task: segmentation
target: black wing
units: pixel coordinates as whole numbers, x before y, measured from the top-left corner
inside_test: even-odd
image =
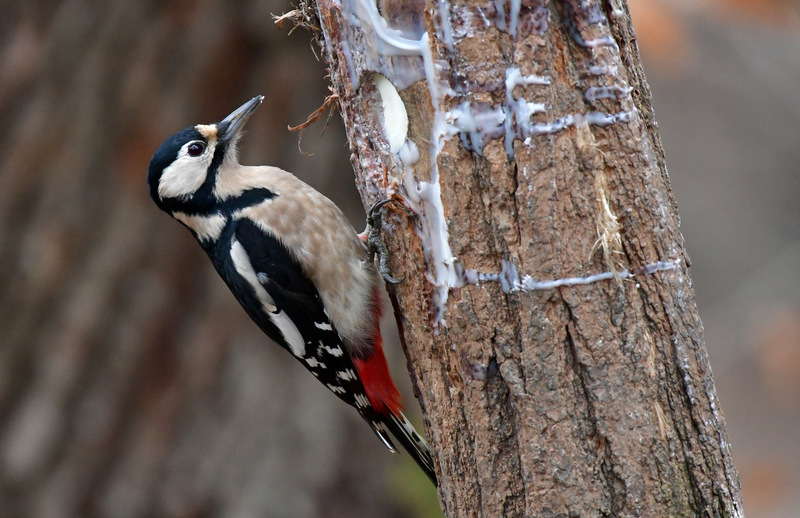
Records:
[[[222,276],[248,314],[265,333],[295,356],[324,384],[339,397],[363,414],[370,414],[372,410],[361,382],[336,330],[325,313],[322,301],[316,288],[280,241],[250,220],[244,218],[231,223],[211,256]],[[237,269],[234,249],[238,245],[244,253],[237,259],[248,261],[253,273],[249,278]],[[267,294],[267,304],[259,295],[259,290]]]

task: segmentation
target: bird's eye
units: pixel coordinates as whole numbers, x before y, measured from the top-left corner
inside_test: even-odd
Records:
[[[206,147],[204,143],[200,142],[192,142],[187,149],[188,154],[193,157],[197,157],[203,154]]]

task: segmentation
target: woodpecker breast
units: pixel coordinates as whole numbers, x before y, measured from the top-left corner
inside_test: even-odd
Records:
[[[291,174],[276,167],[264,166],[255,167],[223,164],[218,173],[213,195],[223,204],[254,188],[268,189],[273,196],[253,205],[242,208],[233,213],[232,219],[247,218],[280,241],[298,262],[317,289],[329,318],[347,347],[359,350],[374,337],[372,320],[363,316],[378,311],[375,305],[375,291],[381,281],[373,265],[366,260],[366,251],[352,226],[338,207],[326,197]]]

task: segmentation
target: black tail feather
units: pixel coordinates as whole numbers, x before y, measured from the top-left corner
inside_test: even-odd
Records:
[[[393,414],[383,417],[381,423],[374,423],[373,427],[381,439],[391,450],[395,451],[394,445],[391,439],[385,433],[386,430],[396,439],[414,460],[430,479],[434,485],[438,487],[436,475],[431,453],[428,445],[426,441],[414,428],[405,416],[401,412],[398,416]]]

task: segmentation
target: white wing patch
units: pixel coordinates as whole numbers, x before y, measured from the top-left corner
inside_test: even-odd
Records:
[[[244,248],[239,241],[234,239],[232,243],[230,253],[235,269],[250,285],[271,321],[279,330],[295,356],[302,358],[305,354],[305,341],[295,325],[285,312],[278,310],[273,299],[259,281],[258,276],[255,271]]]
[[[176,211],[171,214],[175,219],[181,222],[194,231],[200,241],[209,241],[213,242],[218,240],[227,222],[227,218],[221,214],[214,214],[209,216],[195,215],[191,215]]]
[[[232,242],[230,253],[235,269],[251,286],[264,309],[271,315],[278,311],[274,301],[259,281],[256,273],[244,248],[238,240],[234,239]]]
[[[305,355],[305,343],[302,336],[293,322],[283,310],[276,313],[269,313],[271,319],[276,326],[280,330],[295,356],[300,358]]]

